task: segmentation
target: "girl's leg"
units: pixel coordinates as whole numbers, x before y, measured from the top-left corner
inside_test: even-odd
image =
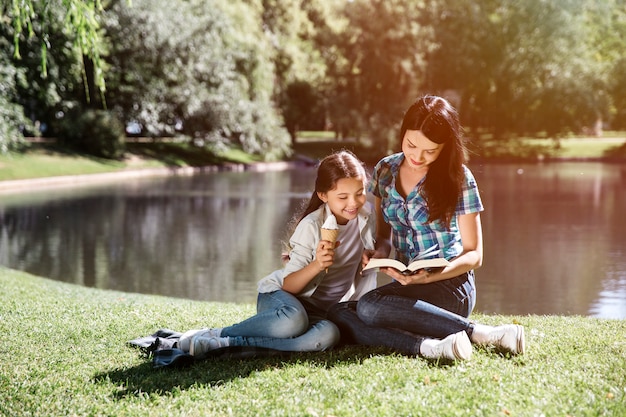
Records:
[[[283,351],[303,352],[308,351],[322,351],[330,349],[339,341],[340,336],[339,329],[331,321],[323,319],[317,320],[311,319],[312,323],[306,332],[298,336],[289,338],[268,337],[254,336],[232,336],[228,337],[230,346],[253,346],[266,348]]]
[[[401,329],[370,326],[364,323],[357,314],[356,309],[357,302],[345,302],[333,306],[328,313],[328,317],[340,328],[342,344],[357,344],[371,346],[381,346],[388,347],[398,352],[410,355],[420,355],[428,358],[469,359],[472,353],[471,344],[466,334],[462,332],[450,335],[443,340],[436,340],[424,337]]]
[[[279,290],[271,293],[260,293],[257,302],[257,314],[239,323],[223,328],[219,333],[219,337],[199,335],[192,339],[189,351],[193,356],[204,356],[209,350],[230,346],[252,346],[284,351],[323,351],[332,347],[339,341],[339,331],[333,323],[315,316],[310,316],[302,303],[295,296],[285,291]]]
[[[332,348],[339,340],[339,331],[333,323],[323,318],[325,313],[305,299],[301,300],[287,292],[281,290],[265,295],[260,294],[258,304],[257,302],[259,312],[254,318],[222,330],[221,337],[228,336],[230,346],[251,346],[267,348],[283,351],[322,351]],[[263,327],[268,330],[258,330]],[[277,329],[283,327],[282,331]],[[293,313],[297,310],[297,314]]]
[[[234,336],[249,336],[287,338],[301,335],[308,329],[309,321],[307,313],[304,307],[296,297],[282,290],[269,293],[259,293],[257,299],[257,314],[239,323],[223,328],[206,328],[187,331],[181,336],[178,342],[178,347],[186,352],[191,350],[190,341],[195,337],[212,338]],[[228,341],[222,340],[218,347],[222,347]]]
[[[463,331],[471,335],[472,324],[467,318],[474,304],[474,292],[473,280],[468,280],[466,274],[453,279],[422,285],[410,285],[404,286],[396,281],[373,290],[365,295],[358,301],[357,308],[358,316],[365,324],[376,327],[388,327],[401,329],[412,333],[434,338],[443,338],[449,335]]]
[[[309,328],[309,321],[307,313],[301,302],[293,295],[283,290],[280,290],[269,293],[259,293],[257,300],[257,314],[239,323],[223,328],[219,336],[224,337],[250,336],[276,338],[289,338],[301,335]]]

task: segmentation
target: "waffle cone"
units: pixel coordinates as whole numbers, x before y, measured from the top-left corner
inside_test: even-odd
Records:
[[[331,243],[335,243],[339,233],[339,229],[326,229],[322,228],[321,231],[321,239],[324,240],[330,241]]]

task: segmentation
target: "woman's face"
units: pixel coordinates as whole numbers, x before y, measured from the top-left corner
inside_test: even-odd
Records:
[[[419,130],[406,130],[402,143],[402,151],[405,157],[405,160],[410,168],[417,169],[425,168],[438,158],[444,146],[443,144],[438,144],[430,140]]]

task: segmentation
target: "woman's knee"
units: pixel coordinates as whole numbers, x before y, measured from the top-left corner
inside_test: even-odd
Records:
[[[381,305],[381,296],[377,294],[372,291],[361,298],[358,302],[356,306],[356,312],[358,316],[365,324],[370,325],[376,325],[378,319],[378,315]]]

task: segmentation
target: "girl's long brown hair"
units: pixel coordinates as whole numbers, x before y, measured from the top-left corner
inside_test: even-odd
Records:
[[[464,180],[463,165],[466,161],[466,150],[457,111],[448,101],[440,97],[428,95],[417,100],[406,112],[400,129],[400,141],[404,141],[404,136],[407,130],[420,130],[430,141],[444,145],[439,157],[429,166],[427,174],[421,187],[420,192],[427,202],[429,213],[428,222],[439,220],[449,227],[461,194]]]
[[[364,183],[367,181],[367,173],[362,162],[351,152],[346,150],[342,150],[331,154],[322,159],[318,166],[316,179],[314,189],[308,202],[304,202],[300,214],[295,216],[290,223],[288,230],[290,235],[301,220],[305,217],[319,208],[324,202],[318,197],[318,192],[325,193],[334,189],[340,179],[349,178],[355,178],[362,179]],[[284,249],[282,255],[283,262],[287,262],[290,249],[288,237],[283,243]]]

